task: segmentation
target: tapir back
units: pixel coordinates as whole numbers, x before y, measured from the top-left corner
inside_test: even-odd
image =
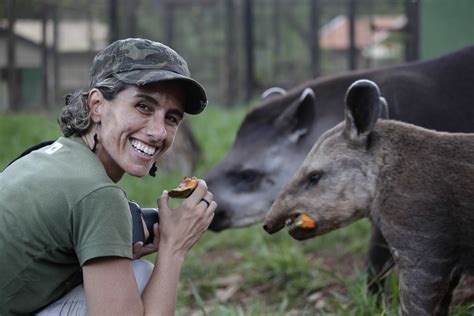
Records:
[[[374,209],[371,215],[373,219],[380,223],[386,237],[396,244],[405,244],[411,235],[426,236],[428,241],[430,236],[438,236],[440,241],[440,253],[445,253],[444,250],[451,248],[450,255],[458,257],[459,263],[466,271],[474,272],[474,134],[447,133],[437,132],[395,121],[380,121],[373,133],[373,140],[377,145],[378,157],[381,166]]]

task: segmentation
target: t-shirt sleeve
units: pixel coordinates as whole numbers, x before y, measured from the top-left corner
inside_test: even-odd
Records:
[[[132,230],[131,217],[127,200],[124,193],[120,188],[112,186],[98,189],[84,197],[72,210],[72,238],[74,246],[80,265],[83,266],[86,261],[97,257],[114,256],[132,258]]]

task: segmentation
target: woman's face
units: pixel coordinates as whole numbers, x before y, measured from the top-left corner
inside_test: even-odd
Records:
[[[179,124],[183,118],[184,102],[183,92],[175,82],[158,83],[144,87],[131,86],[117,94],[115,98],[109,101],[103,98],[100,92],[96,91],[94,96],[90,96],[89,102],[91,109],[91,116],[93,121],[98,124],[98,129],[91,132],[96,132],[98,137],[98,145],[96,153],[103,164],[110,178],[117,182],[126,172],[134,176],[142,177],[146,175],[155,161],[169,148],[173,141]]]

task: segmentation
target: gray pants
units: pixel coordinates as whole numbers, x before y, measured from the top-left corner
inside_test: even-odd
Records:
[[[81,284],[68,293],[57,301],[49,305],[36,314],[38,316],[83,316],[87,315],[87,307],[83,285]],[[140,293],[142,293],[151,275],[154,266],[149,261],[143,260],[133,260],[132,263],[134,273]]]

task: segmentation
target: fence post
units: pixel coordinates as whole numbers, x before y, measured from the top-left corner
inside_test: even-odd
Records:
[[[319,19],[320,9],[318,0],[311,0],[310,5],[310,40],[309,38],[310,48],[311,72],[313,78],[319,77],[320,73],[320,56],[319,33]]]
[[[406,33],[405,56],[405,61],[416,61],[419,57],[419,0],[406,0],[405,5],[406,14],[407,18]]]
[[[281,10],[282,5],[281,0],[273,0],[273,5],[272,24],[271,22],[272,28],[273,39],[272,48],[273,52],[272,56],[273,58],[272,65],[272,69],[273,79],[278,78],[280,72],[281,44],[282,46],[281,39],[281,17],[282,19]]]
[[[110,0],[109,3],[109,43],[111,43],[119,39],[119,28],[118,13],[119,9],[118,7],[119,5],[118,0]]]
[[[13,111],[18,111],[20,108],[18,93],[18,89],[20,82],[18,75],[18,71],[16,67],[16,36],[14,32],[14,26],[16,21],[15,8],[15,0],[7,0],[8,29],[7,56],[7,62],[8,66],[7,70],[8,76],[8,108]]]
[[[137,8],[139,4],[139,0],[130,1],[130,0],[129,1],[125,1],[125,7],[127,19],[127,29],[126,33],[127,37],[136,37],[137,33]]]
[[[60,75],[60,64],[59,41],[59,23],[60,19],[59,14],[59,10],[57,5],[54,5],[51,10],[52,14],[53,28],[53,37],[51,50],[53,69],[53,77],[52,94],[53,98],[49,100],[55,102],[59,99],[60,85],[61,80]]]
[[[42,21],[42,45],[41,43],[42,51],[42,106],[46,108],[48,107],[49,101],[48,89],[49,87],[49,67],[48,58],[49,56],[48,51],[47,34],[48,16],[49,8],[48,4],[43,4],[41,13]]]
[[[348,29],[349,35],[348,33],[349,43],[348,58],[349,70],[353,70],[357,69],[357,55],[356,38],[355,40],[356,32],[355,28],[356,26],[356,0],[349,0],[348,17],[348,21],[349,25]]]
[[[165,44],[171,47],[175,46],[174,45],[174,19],[175,7],[173,1],[174,0],[166,0],[165,2],[164,0],[163,20],[163,24],[164,34]]]
[[[252,0],[244,0],[243,4],[244,12],[243,16],[244,32],[244,40],[245,62],[245,67],[246,71],[245,76],[245,100],[248,101],[252,98],[253,94],[254,84],[254,45],[253,22],[253,13]]]
[[[225,69],[226,81],[225,104],[227,106],[231,106],[235,103],[236,92],[238,87],[237,84],[237,70],[236,47],[235,20],[234,15],[235,9],[234,0],[226,0],[225,3],[226,28],[225,49],[226,58]]]

